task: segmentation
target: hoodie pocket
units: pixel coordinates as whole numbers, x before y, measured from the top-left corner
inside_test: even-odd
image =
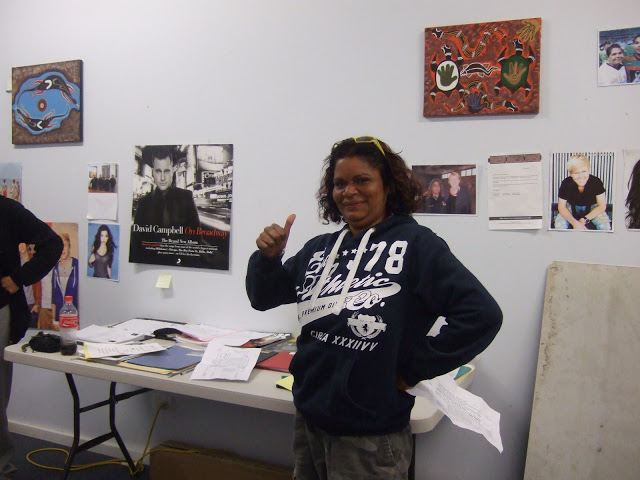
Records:
[[[351,394],[350,387],[352,372],[356,356],[340,350],[333,349],[328,346],[323,345],[297,351],[289,368],[295,379],[294,390],[298,407],[308,414],[324,416],[331,416],[344,417],[360,412],[370,416],[374,411],[359,404]]]

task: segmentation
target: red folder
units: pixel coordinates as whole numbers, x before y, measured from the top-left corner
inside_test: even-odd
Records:
[[[265,369],[278,371],[288,373],[289,371],[289,366],[295,352],[282,351],[270,357],[263,361],[256,364],[256,368],[260,368]]]

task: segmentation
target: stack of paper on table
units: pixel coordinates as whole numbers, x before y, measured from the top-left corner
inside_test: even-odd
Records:
[[[263,337],[255,338],[241,345],[241,347],[246,348],[263,348],[270,345],[274,345],[281,342],[285,341],[291,337],[291,333],[266,333]]]
[[[116,324],[108,328],[110,328],[138,334],[143,334],[149,337],[153,337],[156,330],[169,327],[178,329],[185,324],[178,322],[174,322],[163,320],[144,318],[135,318]]]
[[[212,325],[198,324],[185,324],[174,327],[184,333],[176,339],[181,342],[204,345],[214,342],[229,346],[244,346],[248,342],[255,339],[270,338],[276,335],[287,335],[289,334],[278,334],[250,331],[242,331],[220,328]],[[277,338],[272,340],[277,342]]]
[[[271,333],[225,329],[205,324],[187,324],[142,318],[136,318],[108,327],[95,326],[87,327],[79,337],[87,342],[99,342],[103,348],[115,347],[114,343],[125,343],[134,340],[154,337],[154,331],[167,327],[174,328],[182,333],[176,341],[208,346],[209,355],[195,374],[198,379],[212,379],[216,378],[246,381],[257,360],[261,349],[255,347],[263,346],[273,353],[263,353],[261,360],[269,356],[274,356],[275,365],[274,369],[287,372],[291,355],[277,356],[276,353],[282,351],[295,351],[295,339],[291,339],[291,333]],[[203,360],[203,352],[184,345],[175,345],[164,351],[150,354],[140,353],[134,356],[123,357],[116,353],[112,356],[94,355],[87,359],[166,375],[181,373],[192,369]],[[236,351],[224,349],[223,347],[247,347]],[[271,362],[258,368],[271,368]]]
[[[87,342],[104,344],[107,343],[124,343],[134,341],[138,341],[146,338],[145,334],[140,334],[110,327],[95,325],[91,325],[77,331],[77,340],[80,342]]]
[[[87,360],[106,360],[109,362],[116,362],[126,360],[133,357],[153,352],[164,350],[166,347],[154,342],[129,344],[96,343],[84,342],[84,344],[79,350],[80,356]]]
[[[183,324],[161,320],[141,318],[136,318],[116,324],[108,326],[90,325],[79,330],[77,336],[78,341],[82,342],[101,343],[123,343],[143,340],[154,336],[153,332],[161,328],[174,327],[179,327]]]
[[[202,359],[204,351],[199,349],[195,349],[180,345],[173,345],[162,351],[145,354],[119,363],[120,366],[166,375],[180,373],[190,370],[198,364]]]

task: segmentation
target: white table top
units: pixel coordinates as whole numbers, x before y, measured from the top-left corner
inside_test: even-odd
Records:
[[[261,369],[254,369],[247,382],[219,380],[190,380],[190,372],[180,375],[168,376],[127,368],[86,361],[76,356],[64,356],[59,353],[50,353],[32,352],[30,348],[23,352],[21,343],[5,348],[4,359],[11,362],[66,373],[184,395],[284,413],[294,414],[295,410],[291,392],[275,387],[275,382],[282,377],[282,373]],[[424,398],[417,397],[411,416],[411,427],[414,434],[424,433],[433,429],[443,416],[442,412]],[[470,371],[456,380],[461,387],[468,388],[476,374],[473,366]]]

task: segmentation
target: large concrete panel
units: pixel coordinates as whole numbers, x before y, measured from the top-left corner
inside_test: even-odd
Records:
[[[640,341],[640,316],[638,312],[640,293],[640,268],[563,262],[553,262],[548,269],[537,371],[525,473],[525,480],[555,479],[640,479],[640,383],[637,375]]]

